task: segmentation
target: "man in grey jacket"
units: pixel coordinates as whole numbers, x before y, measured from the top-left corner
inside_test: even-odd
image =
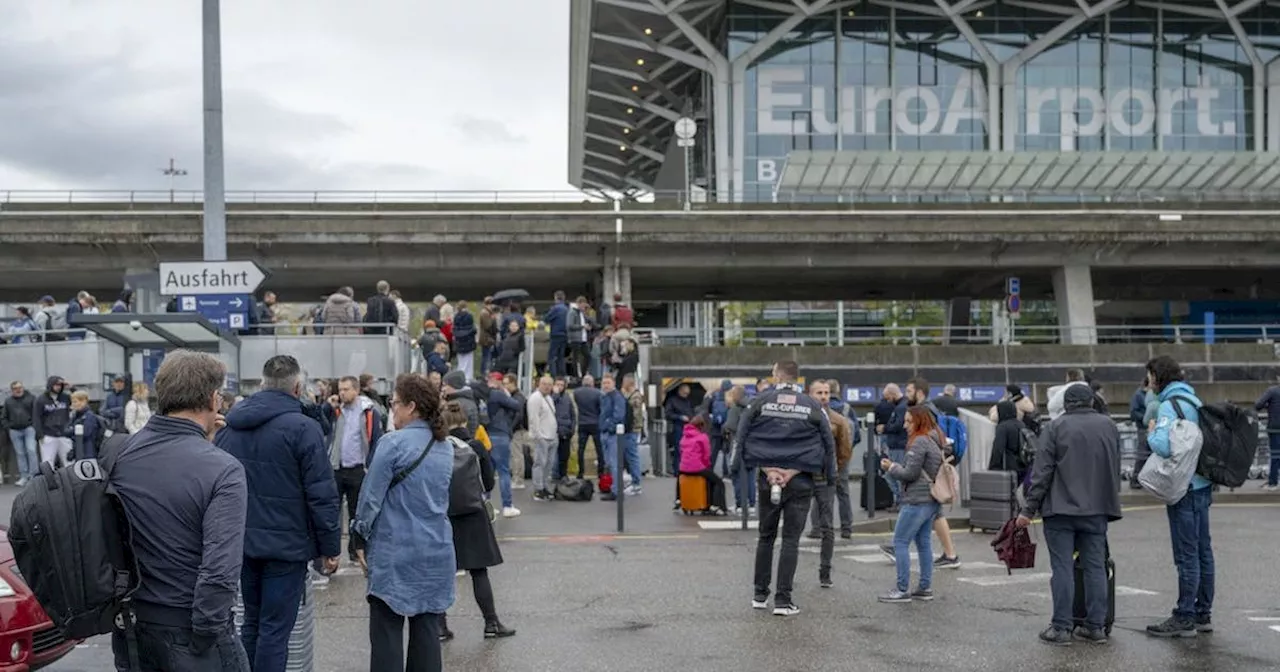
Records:
[[[179,350],[169,354],[154,377],[158,410],[143,430],[128,437],[111,475],[111,484],[117,490],[132,527],[134,549],[141,574],[141,585],[133,597],[136,616],[137,653],[143,672],[212,670],[249,672],[249,662],[233,627],[232,612],[242,568],[247,502],[246,470],[236,458],[212,444],[209,439],[222,421],[219,411],[226,369],[214,355]],[[127,637],[117,629],[112,642],[116,670],[130,670]]]
[[[1040,634],[1040,640],[1053,645],[1069,645],[1073,638],[1073,610],[1075,594],[1074,553],[1078,550],[1083,571],[1086,614],[1085,626],[1074,631],[1075,637],[1094,643],[1106,643],[1105,624],[1108,612],[1106,561],[1108,551],[1107,532],[1109,523],[1122,519],[1119,499],[1120,479],[1120,437],[1114,421],[1094,409],[1094,394],[1088,385],[1070,385],[1063,393],[1064,414],[1046,426],[1034,463],[1034,471],[1026,503],[1016,523],[1025,528],[1037,513],[1043,516],[1045,542],[1050,552],[1053,613],[1051,625]]]

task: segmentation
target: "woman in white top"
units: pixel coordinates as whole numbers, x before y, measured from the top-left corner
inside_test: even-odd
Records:
[[[152,414],[148,404],[149,389],[145,383],[138,382],[133,385],[133,398],[126,404],[124,421],[126,430],[129,434],[137,433],[145,426]]]

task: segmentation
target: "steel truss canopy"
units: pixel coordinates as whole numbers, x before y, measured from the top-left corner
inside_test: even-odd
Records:
[[[218,328],[201,315],[192,313],[134,314],[115,313],[111,314],[78,314],[70,316],[70,328],[84,328],[109,341],[128,349],[157,348],[177,348],[199,350],[218,350],[223,342],[239,345],[239,338],[231,333],[220,333]]]
[[[1181,200],[1220,201],[1274,199],[1280,192],[1280,163],[1274,154],[1249,152],[1031,152],[1003,153],[981,152],[795,151],[788,156],[776,189],[779,201],[791,196],[864,198],[903,197],[1068,197],[1088,200],[1135,196]]]

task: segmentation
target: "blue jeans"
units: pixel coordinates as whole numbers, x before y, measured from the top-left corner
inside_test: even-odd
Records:
[[[1214,559],[1211,545],[1209,511],[1212,501],[1212,488],[1191,489],[1177,504],[1167,507],[1173,556],[1178,575],[1179,593],[1177,604],[1173,611],[1175,617],[1183,621],[1211,617],[1214,594]]]
[[[1280,484],[1280,430],[1273,430],[1268,434],[1269,442],[1269,466],[1268,485],[1273,486]]]
[[[594,435],[596,443],[598,455],[607,471],[615,476],[615,484],[617,474],[614,465],[615,452],[618,446],[618,436],[612,432],[601,432]]]
[[[510,469],[512,436],[493,433],[490,435],[491,449],[491,458],[498,476],[500,496],[503,508],[512,507],[512,478]]]
[[[911,565],[909,553],[910,544],[914,541],[918,552],[920,569],[919,587],[922,591],[931,589],[933,566],[931,544],[932,524],[939,511],[939,506],[936,502],[931,504],[909,504],[901,505],[897,522],[895,527],[893,540],[897,573],[897,589],[904,592],[909,590],[910,571]]]
[[[288,659],[289,639],[294,626],[307,579],[307,563],[244,558],[241,574],[241,587],[244,605],[244,620],[241,632],[241,639],[253,672],[285,672]]]
[[[39,463],[35,430],[32,426],[19,430],[9,429],[9,436],[16,455],[20,478],[30,479],[38,472]]]
[[[638,488],[641,487],[641,466],[639,444],[640,437],[638,433],[629,433],[622,436],[625,456],[625,466],[632,478],[632,485]],[[612,492],[616,495],[623,480],[622,475],[622,469],[624,465],[611,465],[614,476]]]
[[[887,449],[888,458],[893,462],[897,464],[905,464],[906,449]],[[901,485],[897,479],[891,478],[886,478],[894,498],[894,503],[898,505],[901,494]]]
[[[1093,629],[1104,629],[1108,607],[1106,565],[1108,520],[1103,515],[1092,516],[1050,516],[1044,519],[1044,538],[1049,551],[1052,576],[1050,583],[1053,605],[1052,624],[1055,629],[1070,631],[1074,624],[1074,602],[1077,588],[1075,584],[1075,554],[1078,550],[1083,574],[1086,611],[1085,625]]]

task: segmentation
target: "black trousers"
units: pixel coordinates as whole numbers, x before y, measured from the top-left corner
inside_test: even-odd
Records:
[[[473,584],[473,592],[478,606],[484,618],[486,625],[497,622],[495,599],[487,568],[468,570]],[[441,632],[448,631],[447,614],[441,614],[440,623]]]
[[[585,461],[585,454],[588,438],[591,438],[596,448],[597,456],[597,478],[605,472],[602,460],[602,449],[600,445],[600,432],[598,427],[594,425],[585,425],[578,428],[577,454],[579,463],[578,468],[578,478],[584,478],[584,474],[586,466]]]
[[[427,613],[406,617],[396,613],[382,600],[369,595],[370,670],[381,672],[443,672],[442,647],[439,639],[441,614]],[[408,621],[409,638],[407,657],[404,652],[404,623]]]
[[[557,448],[557,462],[556,479],[564,479],[568,477],[567,473],[572,446],[572,436],[568,436],[559,438]]]
[[[757,482],[759,493],[759,537],[755,561],[754,590],[756,599],[764,600],[768,595],[772,571],[774,545],[778,535],[779,522],[782,526],[783,536],[779,555],[775,599],[775,606],[791,604],[793,582],[798,562],[799,540],[804,527],[815,491],[814,481],[808,474],[799,474],[793,477],[783,489],[779,505],[773,505],[770,496],[771,488],[764,471],[760,470]]]
[[[339,494],[339,504],[345,497],[348,520],[348,524],[355,519],[357,511],[359,494],[364,480],[365,470],[363,466],[338,468],[334,472]],[[350,536],[348,542],[348,555],[354,562],[356,549]]]
[[[125,634],[117,630],[112,633],[112,646],[115,669],[120,672],[250,672],[250,664],[240,641],[236,636],[232,624],[228,623],[225,632],[221,633],[212,641],[198,645],[189,626],[183,627],[144,622],[139,620],[135,627],[140,670],[131,670]]]

